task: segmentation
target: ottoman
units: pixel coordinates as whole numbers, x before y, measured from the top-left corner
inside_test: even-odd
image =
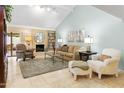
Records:
[[[68,66],[69,70],[74,76],[74,80],[77,80],[77,76],[80,75],[89,75],[90,80],[92,77],[92,69],[88,66],[87,62],[83,61],[79,61],[73,60],[74,61],[69,61],[69,65]]]

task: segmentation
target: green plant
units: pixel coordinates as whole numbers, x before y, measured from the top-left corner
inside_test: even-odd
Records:
[[[12,19],[12,12],[13,8],[12,5],[5,5],[4,7],[6,16],[6,20],[10,23]]]

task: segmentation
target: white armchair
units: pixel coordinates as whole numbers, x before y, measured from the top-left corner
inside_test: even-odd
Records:
[[[102,74],[110,75],[114,75],[113,74],[117,77],[118,77],[118,67],[120,59],[120,51],[115,49],[109,48],[107,48],[103,50],[102,53],[104,55],[111,56],[111,58],[106,59],[103,61],[98,60],[98,56],[92,58],[92,60],[89,60],[87,61],[89,66],[91,67],[94,72],[98,73],[99,80],[100,79],[101,79]]]

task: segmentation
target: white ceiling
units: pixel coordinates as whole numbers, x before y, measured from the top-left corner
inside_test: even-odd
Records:
[[[51,8],[52,6],[55,10],[55,12],[45,12],[41,11],[41,9],[36,6],[20,5],[16,5],[12,7],[14,7],[14,9],[12,13],[12,22],[9,24],[14,25],[28,26],[44,28],[49,28],[56,29],[56,28],[65,18],[67,16],[72,12],[73,12],[73,11],[75,7],[75,5],[50,5]],[[93,5],[93,7],[95,7],[105,12],[121,19],[122,20],[124,20],[124,5]]]
[[[95,5],[93,6],[101,10],[114,16],[122,20],[124,20],[124,5]]]
[[[15,5],[12,13],[12,20],[10,24],[11,25],[31,26],[36,27],[47,28],[51,28],[55,29],[64,19],[67,15],[68,17],[68,13],[69,15],[71,11],[72,12],[75,6],[69,5],[54,5],[49,7],[52,7],[56,10],[53,12],[49,11],[49,12],[40,11],[42,10],[37,6],[19,5]]]

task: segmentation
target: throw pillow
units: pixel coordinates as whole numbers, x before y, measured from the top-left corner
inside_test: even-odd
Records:
[[[68,51],[68,52],[73,53],[74,47],[75,46],[69,46]]]
[[[98,60],[103,61],[106,59],[112,58],[111,57],[111,56],[100,54],[102,55],[98,56]]]
[[[66,52],[68,52],[68,46],[67,45],[63,45],[61,49],[61,51]]]

